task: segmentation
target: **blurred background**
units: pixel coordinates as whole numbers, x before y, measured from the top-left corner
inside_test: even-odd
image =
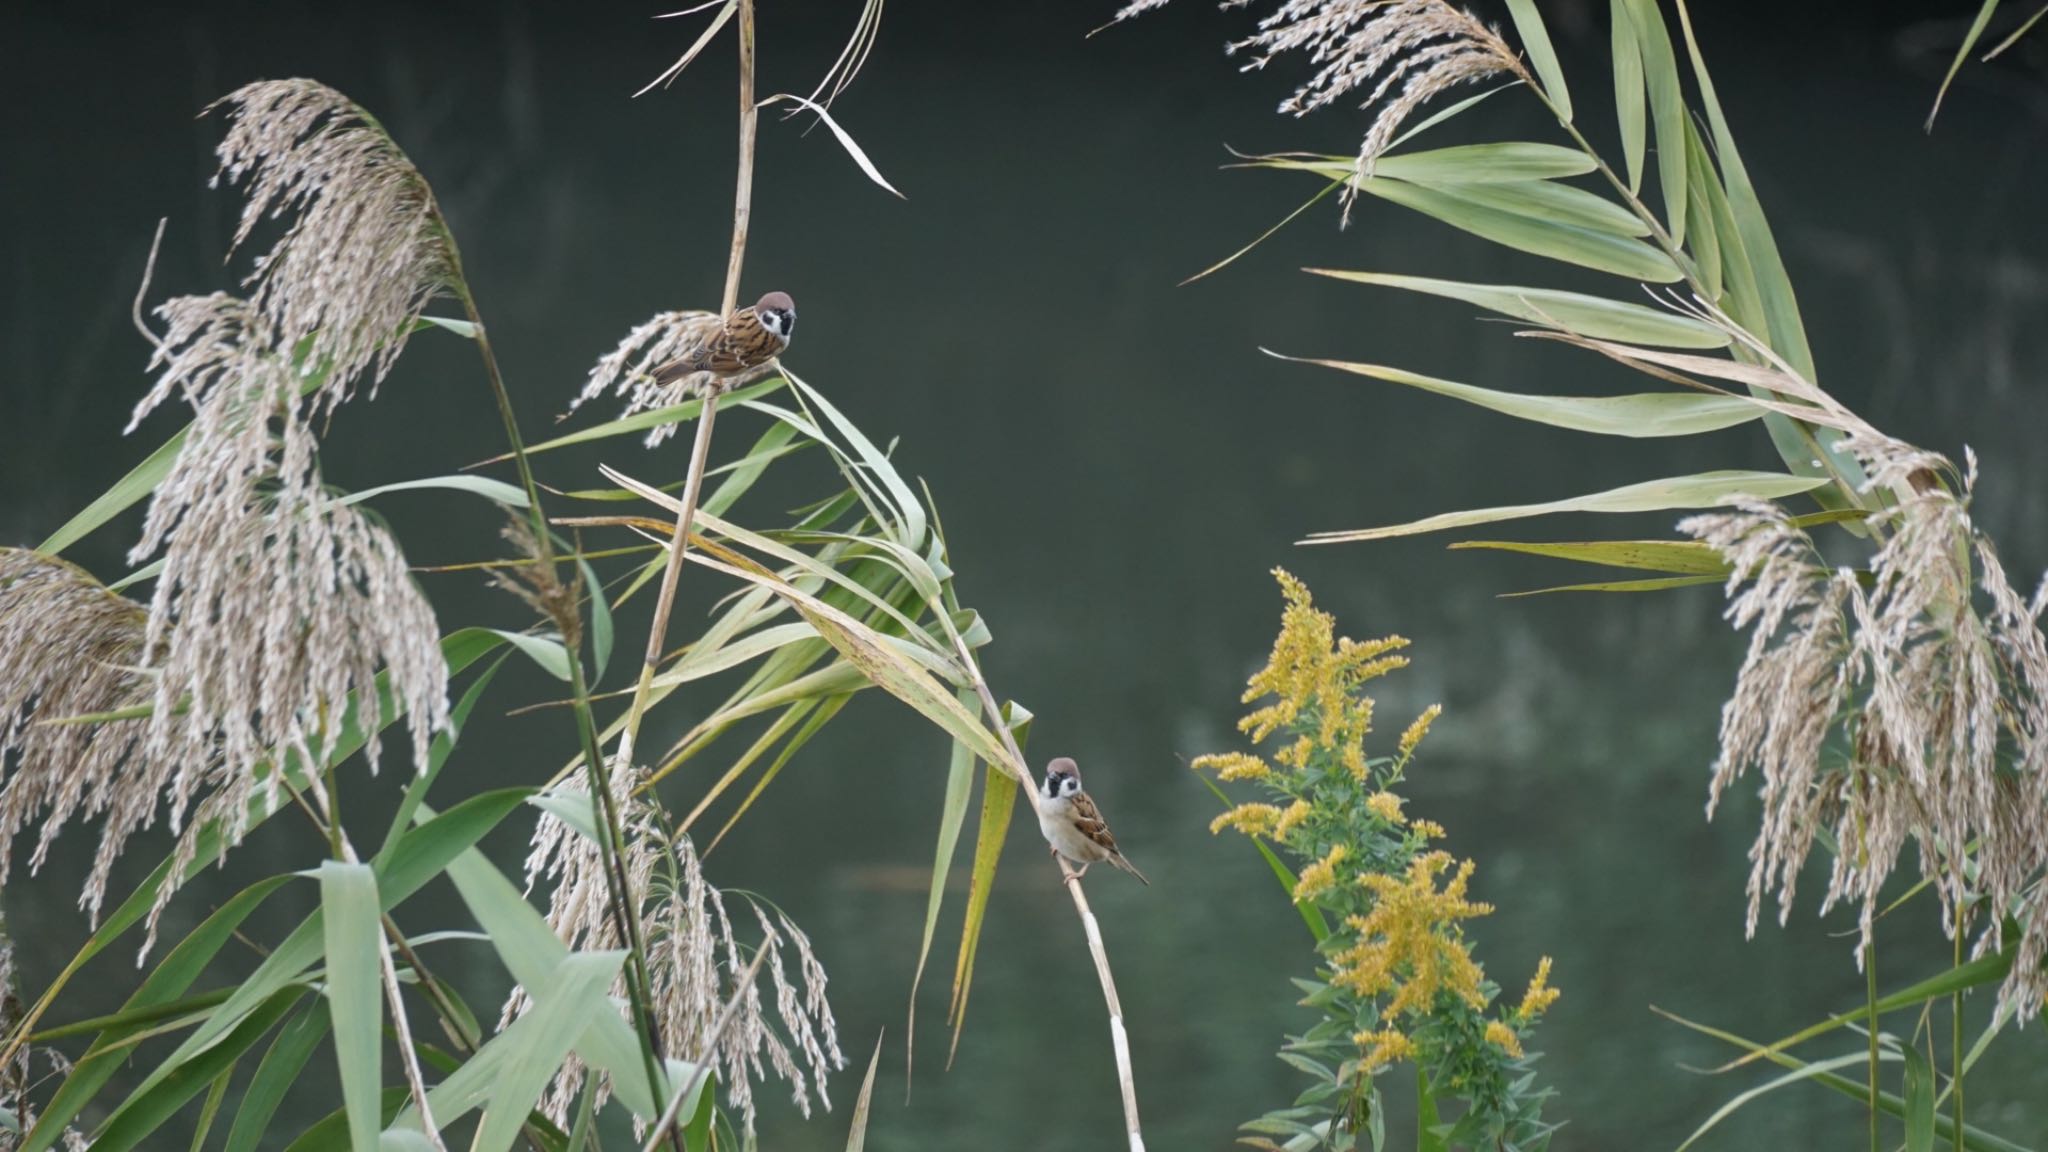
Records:
[[[1279,623],[1273,565],[1301,574],[1349,635],[1406,634],[1415,666],[1382,684],[1387,729],[1436,700],[1447,709],[1413,777],[1411,811],[1442,822],[1498,912],[1472,929],[1491,975],[1511,990],[1549,953],[1565,995],[1539,1033],[1566,1149],[1670,1148],[1758,1073],[1698,1076],[1727,1052],[1656,1016],[1652,1004],[1763,1040],[1862,1001],[1845,915],[1817,918],[1818,874],[1787,924],[1742,933],[1753,796],[1702,815],[1719,707],[1741,653],[1711,587],[1627,599],[1496,595],[1587,578],[1579,567],[1445,550],[1442,537],[1302,550],[1306,532],[1398,522],[1445,509],[1546,499],[1705,468],[1779,466],[1759,426],[1679,441],[1612,441],[1530,426],[1381,383],[1263,358],[1257,349],[1375,361],[1492,387],[1591,394],[1639,388],[1639,378],[1580,353],[1518,341],[1465,306],[1301,275],[1304,264],[1631,293],[1633,287],[1505,251],[1371,199],[1343,231],[1329,201],[1216,277],[1175,287],[1270,226],[1316,189],[1305,176],[1222,170],[1227,149],[1352,151],[1364,118],[1340,109],[1297,121],[1273,115],[1297,64],[1242,75],[1221,48],[1251,21],[1193,0],[1086,40],[1113,4],[892,2],[870,66],[834,111],[908,200],[874,189],[825,134],[764,117],[744,299],[777,287],[797,298],[803,321],[790,361],[934,491],[965,597],[995,631],[983,660],[997,690],[1037,712],[1031,756],[1074,755],[1150,889],[1105,869],[1088,882],[1120,980],[1151,1147],[1224,1148],[1239,1122],[1291,1100],[1300,1083],[1271,1051],[1307,1019],[1286,979],[1310,968],[1309,940],[1255,852],[1205,831],[1216,805],[1184,760],[1234,746],[1239,691]],[[152,298],[231,285],[222,259],[240,201],[207,187],[221,124],[194,115],[244,81],[302,74],[339,87],[377,114],[432,181],[453,223],[530,439],[548,436],[591,363],[657,309],[716,306],[729,236],[734,112],[729,38],[668,89],[629,99],[695,38],[701,18],[650,22],[655,5],[11,4],[0,49],[0,542],[31,546],[143,457],[180,419],[161,413],[124,440],[147,352],[127,317],[156,219],[170,221]],[[1963,71],[1931,137],[1920,122],[1976,4],[1700,3],[1695,26],[1798,289],[1824,386],[1891,433],[1984,463],[1978,511],[2022,587],[2048,564],[2048,215],[2048,36]],[[796,760],[707,864],[713,882],[775,900],[815,937],[852,1066],[830,1085],[837,1111],[806,1123],[779,1098],[763,1112],[763,1148],[840,1148],[863,1061],[886,1027],[871,1148],[1116,1148],[1120,1115],[1100,994],[1071,907],[1021,820],[997,885],[958,1061],[945,1072],[945,992],[959,905],[943,918],[925,991],[915,1089],[907,1105],[902,1039],[947,745],[904,707],[868,692]],[[327,477],[348,488],[448,472],[503,448],[473,351],[425,333],[372,403],[345,409],[327,441]],[[36,881],[17,871],[4,896],[30,991],[44,986],[87,932],[73,906],[92,840],[74,830]],[[809,92],[854,25],[858,4],[761,0],[761,90]],[[2005,1036],[1968,1086],[1971,1117],[2015,1139],[2048,1141],[2048,1035]],[[571,727],[551,712],[475,729],[441,789],[541,782],[572,753]],[[1809,1088],[1752,1106],[1715,1132],[1709,1147],[1861,1147],[1861,1110]],[[381,503],[417,565],[495,556],[494,521],[472,504],[420,494]],[[1604,3],[1544,3],[1592,139],[1612,147]],[[304,835],[279,820],[179,899],[166,936],[253,877],[301,859]],[[600,461],[657,482],[681,476],[688,436],[650,454],[628,439],[542,459],[545,483],[591,487]],[[1886,922],[1879,983],[1895,987],[1946,967],[1949,946],[1924,900]],[[520,624],[521,607],[466,575],[423,577],[444,624]],[[1507,94],[1430,139],[1553,138],[1534,102]],[[774,473],[735,518],[766,526],[828,486],[818,460]],[[75,1016],[114,1009],[134,978],[119,947],[69,1002]],[[119,574],[140,520],[134,514],[71,550],[102,578]],[[1663,533],[1670,516],[1492,533],[1546,539]],[[723,693],[709,688],[654,713],[645,745],[665,745]],[[501,970],[481,946],[460,976],[481,1015],[503,995]],[[511,667],[486,708],[547,698],[551,682]],[[693,571],[675,636],[725,590]],[[727,759],[712,756],[664,791],[686,807]],[[523,856],[523,824],[486,843],[508,870]],[[719,422],[725,454],[760,430],[752,414]],[[126,863],[131,884],[169,842],[161,831]],[[308,910],[280,896],[258,938]],[[637,653],[644,618],[621,616],[621,654]],[[452,894],[428,891],[412,915],[451,913]],[[332,1082],[316,1066],[305,1119]]]

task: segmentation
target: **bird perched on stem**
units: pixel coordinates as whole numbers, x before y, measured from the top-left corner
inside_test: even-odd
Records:
[[[726,384],[772,361],[788,347],[797,317],[792,298],[787,293],[776,291],[764,294],[755,304],[726,316],[718,328],[681,355],[654,368],[651,373],[657,385],[666,386],[698,373],[710,374],[718,385]]]
[[[1149,881],[1124,857],[1094,801],[1083,789],[1076,761],[1062,756],[1049,762],[1039,790],[1041,798],[1038,813],[1041,830],[1054,852],[1079,865],[1081,869],[1069,879],[1079,879],[1093,863],[1105,861],[1131,874],[1149,886]]]

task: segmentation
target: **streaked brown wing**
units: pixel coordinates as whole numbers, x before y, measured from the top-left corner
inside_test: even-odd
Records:
[[[1120,853],[1115,840],[1092,798],[1084,792],[1072,796],[1074,826],[1087,838],[1114,855]]]

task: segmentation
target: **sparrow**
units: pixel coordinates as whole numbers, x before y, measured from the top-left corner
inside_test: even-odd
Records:
[[[789,345],[796,319],[793,300],[787,293],[776,291],[765,294],[754,305],[738,310],[726,318],[714,333],[686,353],[659,366],[651,372],[657,384],[667,385],[694,374],[707,372],[721,381],[732,380],[777,358]]]
[[[1094,801],[1082,788],[1076,761],[1062,756],[1049,762],[1039,790],[1041,798],[1038,813],[1041,831],[1055,853],[1081,866],[1071,879],[1079,879],[1093,863],[1105,861],[1133,875],[1149,887],[1149,881],[1123,855]]]

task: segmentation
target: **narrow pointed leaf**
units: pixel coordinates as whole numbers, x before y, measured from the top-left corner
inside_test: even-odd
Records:
[[[492,629],[494,633],[513,645],[554,678],[566,682],[571,679],[570,656],[561,640],[551,635],[543,636],[530,633]]]
[[[515,485],[486,477],[457,474],[393,483],[353,492],[339,498],[336,503],[346,505],[356,504],[377,496],[399,491],[438,489],[469,492],[510,508],[524,508],[529,506],[524,490]]]
[[[887,181],[857,142],[822,106],[808,99],[783,92],[762,100],[758,106],[764,106],[780,101],[789,101],[799,104],[818,116],[849,156],[870,180],[900,199],[905,198],[902,193]]]
[[[947,879],[972,790],[972,775],[977,759],[972,749],[964,742],[955,740],[951,751],[929,890],[926,915],[911,988],[906,1035],[906,1072],[914,1067],[915,1017],[917,995],[935,931]],[[976,692],[969,688],[961,688],[955,696],[964,711],[976,705]]]
[[[378,852],[379,857],[387,856],[410,825],[413,814],[425,798],[451,754],[470,715],[506,658],[502,655],[472,681],[451,711],[449,729],[436,735],[431,743],[428,763],[408,786]]]
[[[1614,237],[1640,238],[1650,234],[1650,226],[1627,209],[1598,194],[1567,184],[1546,180],[1526,180],[1460,184],[1425,181],[1413,182],[1473,206],[1497,210],[1518,217]],[[1663,253],[1650,249],[1659,258]]]
[[[695,420],[702,413],[702,399],[693,399],[681,403],[620,418],[527,446],[526,451],[529,456],[574,445],[647,431],[661,426]],[[720,406],[732,406],[770,393],[784,386],[783,377],[775,376],[731,391],[722,397]],[[486,459],[467,467],[474,468],[510,460],[510,453]]]
[[[1629,0],[1610,0],[1611,52],[1615,86],[1617,118],[1623,149],[1629,192],[1639,193],[1646,145],[1644,73],[1639,44],[1630,14]]]
[[[950,1069],[963,1030],[979,942],[996,873],[1022,783],[1013,781],[996,769],[988,769],[983,783],[983,800],[966,909],[956,962],[948,1014],[952,1029],[947,1062]],[[1027,748],[1034,715],[1013,701],[1005,703],[1003,719],[1020,749]]]
[[[1405,180],[1438,183],[1488,183],[1553,179],[1587,174],[1597,170],[1596,161],[1578,149],[1534,142],[1511,141],[1452,146],[1438,149],[1379,156],[1373,163],[1373,173]],[[1330,157],[1333,163],[1348,170],[1352,162],[1347,158]]]
[[[1556,54],[1534,0],[1507,0],[1509,11],[1523,45],[1559,118],[1568,124],[1572,121],[1573,113],[1570,98]]]
[[[215,1045],[187,1060],[166,1067],[148,1090],[135,1093],[106,1122],[89,1146],[96,1152],[124,1152],[142,1146],[172,1117],[203,1089],[228,1070],[280,1020],[304,994],[303,988],[293,987],[274,994],[245,1016]],[[24,1148],[37,1147],[33,1138]]]
[[[209,1137],[223,1098],[234,1075],[235,1067],[231,1065],[215,1078],[209,1090],[189,1146],[192,1152],[201,1152]]]
[[[1367,192],[1438,219],[1453,226],[1511,248],[1642,281],[1666,283],[1680,279],[1680,271],[1660,251],[1625,236],[1557,223],[1547,219],[1513,213],[1437,188],[1377,177],[1364,186]]]
[[[1718,215],[1725,212],[1725,202],[1717,209],[1714,201],[1720,196],[1718,176],[1692,121],[1688,118],[1686,125],[1688,219],[1692,238],[1691,252],[1709,301],[1719,303],[1723,297],[1722,246],[1717,223]],[[1615,0],[1618,11],[1625,7],[1627,0]]]
[[[1504,392],[1431,377],[1387,366],[1303,358],[1281,357],[1406,385],[1487,408],[1519,419],[1595,434],[1636,438],[1684,436],[1713,431],[1760,418],[1765,410],[1743,397],[1681,392],[1645,393],[1608,397],[1553,397]]]
[[[601,681],[608,665],[614,642],[614,625],[604,586],[587,560],[579,556],[577,560],[582,577],[583,586],[589,598],[591,621],[592,657],[593,665],[589,683],[594,686]]]
[[[1409,127],[1389,144],[1389,149],[1395,148],[1434,127],[1448,121],[1493,95],[1512,87],[1520,86],[1522,82],[1517,79],[1480,92],[1445,107]]]
[[[1514,598],[1570,592],[1593,592],[1626,593],[1653,592],[1691,586],[1719,584],[1725,581],[1723,576],[1697,575],[1598,582],[1565,585],[1500,594],[1502,598]]]
[[[1678,9],[1702,103],[1713,138],[1731,213],[1756,277],[1763,312],[1768,320],[1769,345],[1807,379],[1818,381],[1793,289],[1774,238],[1722,110],[1696,41],[1686,0],[1679,0]]]
[[[1687,154],[1685,143],[1687,115],[1674,48],[1656,0],[1630,0],[1630,22],[1638,37],[1642,70],[1647,84],[1651,116],[1655,127],[1660,188],[1666,209],[1666,229],[1674,245],[1683,245],[1686,233]]]
[[[1945,997],[1958,992],[2003,980],[2010,971],[2014,960],[2013,946],[2009,943],[2007,949],[1977,958],[1879,998],[1874,1006],[1878,1016]],[[1750,1055],[1722,1066],[1714,1071],[1727,1071],[1761,1057],[1767,1057],[1848,1025],[1869,1019],[1872,1005],[1865,1005],[1824,1020],[1768,1045],[1753,1048]]]
[[[2000,0],[1983,0],[1977,13],[1942,80],[1933,104],[1923,126],[1926,131],[1931,131],[1949,87],[1980,37],[1999,4]]]
[[[1694,541],[1624,540],[1552,543],[1476,540],[1456,542],[1448,546],[1452,550],[1483,549],[1513,552],[1615,567],[1725,578],[1729,569],[1718,552],[1708,545]]]
[[[1726,1067],[1747,1063],[1750,1059],[1762,1058],[1789,1069],[1804,1069],[1808,1063],[1770,1047],[1766,1047],[1729,1032],[1690,1020],[1652,1005],[1652,1011],[1689,1029],[1750,1051],[1751,1055]],[[2035,1152],[2030,1149],[1972,1125],[1965,1124],[1962,1145],[1971,1152]],[[1849,1079],[1830,1072],[1819,1072],[1809,1076],[1810,1082],[1829,1088],[1862,1104],[1870,1101],[1869,1085],[1861,1079]],[[1894,1117],[1904,1117],[1904,1102],[1898,1095],[1880,1091],[1876,1101],[1879,1111]],[[1935,1122],[1938,1139],[1953,1139],[1954,1124],[1949,1116],[1937,1112]],[[1867,1061],[1867,1053],[1858,1053],[1855,1059],[1859,1063]]]
[[[1317,533],[1301,543],[1323,544],[1380,539],[1485,523],[1567,512],[1616,513],[1723,507],[1736,495],[1775,499],[1813,490],[1827,481],[1767,472],[1728,470],[1648,481],[1596,493],[1539,504],[1507,506],[1441,514],[1414,522],[1381,528]]]
[[[1527,396],[1388,367],[1293,357],[1277,357],[1407,385],[1500,412],[1506,416],[1607,437],[1689,437],[1763,417],[1763,409],[1739,396],[1715,396],[1693,392],[1639,392],[1630,396]]]
[[[873,1089],[883,1038],[883,1034],[879,1035],[853,1109],[845,1152],[863,1152],[870,1111]]]
[[[949,1016],[953,1030],[948,1055],[949,1068],[956,1054],[970,997],[981,929],[984,923],[995,875],[1022,785],[992,767],[985,774],[983,799],[968,900],[956,962]]]
[[[468,908],[491,938],[494,947],[515,981],[529,987],[541,986],[569,953],[542,915],[527,903],[516,887],[478,851],[470,848],[453,861],[446,870]],[[639,1117],[653,1118],[653,1087],[648,1081],[639,1043],[624,1017],[608,1007],[589,1016],[574,1048],[587,1063],[610,1074],[617,1098]],[[678,1062],[670,1060],[664,1075],[674,1084]],[[672,1087],[664,1084],[662,1093],[665,1100]]]
[[[328,861],[319,869],[324,927],[328,999],[352,1152],[377,1152],[382,1080],[382,1002],[379,973],[382,944],[379,900],[374,876],[369,866]]]
[[[1678,1148],[1678,1152],[1684,1152],[1721,1122],[1744,1106],[1763,1096],[1784,1087],[1844,1068],[1866,1063],[1868,1058],[1867,1053],[1852,1053],[1847,1055],[1807,1064],[1732,1097],[1696,1128]]]
[[[572,1048],[584,1021],[612,1009],[605,996],[626,955],[622,951],[571,953],[557,967],[528,1012],[489,1043],[507,1047],[507,1057],[486,1084],[489,1095],[483,1118],[471,1146],[472,1152],[505,1152],[513,1146],[533,1107]],[[436,1121],[446,1124],[457,1110],[435,1109]],[[429,1104],[438,1103],[430,1093]]]
[[[228,1136],[225,1152],[257,1152],[260,1143],[285,1094],[297,1080],[311,1054],[328,1032],[329,1016],[325,1002],[315,1002],[298,1014],[280,1030],[243,1094]]]
[[[1906,1130],[1905,1152],[1934,1152],[1935,1074],[1925,1055],[1909,1044],[1902,1049],[1905,1065],[1904,1117]]]
[[[1310,268],[1312,274],[1455,299],[1529,322],[1554,326],[1588,337],[1659,347],[1706,349],[1725,347],[1730,338],[1717,328],[1688,317],[1634,303],[1554,289],[1468,283],[1393,274]]]
[[[178,1001],[248,917],[273,893],[297,877],[289,874],[267,878],[240,891],[182,939],[155,968],[123,1005],[124,1012],[137,1014]],[[147,1025],[140,1020],[133,1024],[108,1029],[94,1041],[38,1117],[38,1122],[22,1147],[23,1152],[37,1152],[51,1146],[129,1057],[124,1042]]]
[[[147,497],[168,474],[187,436],[189,428],[181,428],[104,493],[95,499],[37,546],[37,551],[54,556]]]

